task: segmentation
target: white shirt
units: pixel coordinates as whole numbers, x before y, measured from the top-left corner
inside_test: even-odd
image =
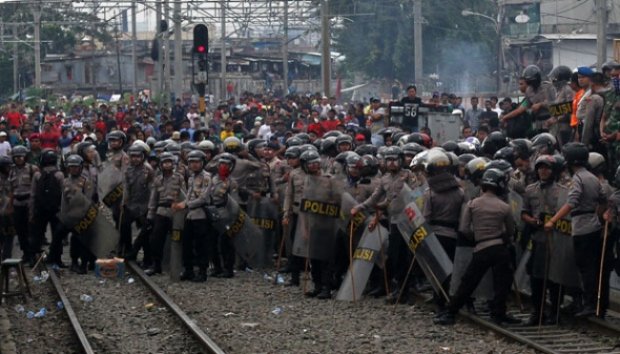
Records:
[[[0,156],[10,156],[11,152],[11,146],[9,142],[7,141],[3,141],[5,142],[0,143]]]
[[[271,135],[272,134],[270,126],[268,124],[264,124],[259,128],[258,133],[258,138],[267,141]]]

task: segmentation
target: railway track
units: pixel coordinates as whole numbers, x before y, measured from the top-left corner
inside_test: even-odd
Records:
[[[169,322],[180,322],[183,332],[188,332],[192,335],[178,335],[178,331],[166,335],[164,340],[175,341],[183,341],[182,346],[191,347],[190,352],[198,351],[211,354],[221,354],[225,352],[203,331],[193,321],[162,289],[149,279],[135,263],[130,262],[126,264],[129,271],[134,277],[139,279],[144,288],[148,289],[149,297],[156,297],[166,310],[153,312],[156,317],[146,321],[157,322],[158,318],[171,316],[175,319]],[[108,338],[104,335],[92,333],[103,329],[97,326],[97,318],[90,318],[86,315],[96,316],[101,314],[94,311],[90,312],[86,304],[70,300],[76,298],[76,294],[63,285],[62,279],[54,271],[50,271],[50,279],[54,289],[63,305],[72,327],[80,345],[79,352],[90,354],[108,352],[112,350],[101,342],[108,342],[121,341],[120,334],[115,334]],[[133,319],[121,316],[125,315],[118,315],[118,321],[125,322]],[[105,313],[106,317],[111,318],[115,316],[113,308],[109,313]],[[184,342],[190,337],[194,342],[190,344]],[[138,291],[134,285],[131,291]],[[147,335],[158,335],[152,333]],[[135,333],[128,333],[135,336]]]
[[[620,342],[618,338],[620,331],[618,314],[609,314],[607,319],[590,318],[586,320],[577,320],[555,325],[532,326],[518,325],[499,326],[491,321],[488,313],[473,314],[461,310],[460,315],[468,320],[513,340],[519,342],[540,352],[549,354],[574,353],[620,354]],[[525,322],[530,315],[514,311],[509,313]],[[601,331],[611,334],[606,336]]]

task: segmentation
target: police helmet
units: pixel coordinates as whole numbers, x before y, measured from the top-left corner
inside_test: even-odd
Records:
[[[159,157],[159,163],[160,165],[167,161],[171,162],[174,164],[176,161],[175,154],[174,156],[171,152],[167,152],[168,151],[161,153],[161,155]]]
[[[446,171],[452,164],[450,159],[445,152],[438,149],[430,149],[425,160],[423,164],[426,171],[429,175],[433,175],[442,172]]]
[[[387,159],[396,160],[400,161],[401,160],[403,156],[403,152],[402,151],[399,147],[395,146],[390,146],[384,151],[383,155],[383,159],[389,160]]]
[[[407,143],[402,147],[402,151],[404,155],[411,156],[415,156],[423,151],[427,150],[426,148],[416,143]]]
[[[58,161],[58,156],[56,152],[50,149],[45,149],[42,153],[40,157],[40,165],[41,167],[52,166],[56,166],[56,165]]]
[[[340,153],[336,156],[334,160],[344,166],[346,163],[347,165],[347,159],[352,155],[359,155],[352,151],[346,151],[341,153]]]
[[[76,154],[71,154],[65,158],[65,166],[68,167],[75,167],[73,166],[81,167],[83,166],[84,160],[82,157]]]
[[[141,140],[136,140],[132,145],[132,146],[136,145],[140,146],[144,149],[146,154],[149,154],[151,150],[150,146],[146,143]]]
[[[528,65],[524,70],[522,74],[522,76],[528,83],[538,81],[539,83],[542,79],[542,77],[541,72],[538,66],[534,65]]]
[[[326,137],[328,138],[323,138],[323,140],[321,143],[320,153],[324,155],[333,156],[337,155],[337,151],[336,138],[334,137]]]
[[[493,160],[488,162],[485,166],[485,170],[492,169],[497,169],[503,172],[506,176],[507,180],[510,178],[510,174],[513,170],[513,169],[512,165],[508,162],[500,159],[501,160]]]
[[[230,168],[230,171],[234,170],[234,168],[236,164],[236,158],[233,154],[225,152],[219,155],[217,160],[218,164],[223,163],[228,164]]]
[[[620,63],[619,63],[614,60],[612,60],[605,62],[602,66],[601,71],[602,69],[602,72],[610,71],[614,69],[620,69]]]
[[[6,156],[0,156],[0,168],[7,168],[11,166],[12,165],[12,161],[10,157]]]
[[[569,67],[562,65],[555,67],[548,75],[552,82],[569,82],[572,74],[572,71]]]
[[[396,145],[401,147],[405,145],[407,142],[409,135],[410,134],[405,134],[401,136],[399,136],[401,137],[397,140]]]
[[[586,166],[588,162],[589,154],[588,148],[584,144],[575,142],[565,144],[562,149],[562,153],[565,159],[568,166]]]
[[[525,160],[529,159],[533,152],[533,145],[531,141],[527,139],[523,139],[515,139],[510,141],[509,146],[513,147],[514,157],[519,158]]]
[[[192,143],[188,141],[187,141],[180,144],[181,150],[186,153],[195,149],[195,145]]]
[[[361,156],[354,152],[350,152],[346,157],[346,163],[347,167],[352,168],[357,168],[358,163],[361,159]]]
[[[352,146],[353,144],[353,140],[351,136],[347,134],[343,134],[337,137],[336,138],[336,145],[338,146],[342,144],[348,144]]]
[[[206,157],[205,153],[199,150],[192,150],[187,156],[187,161],[189,162],[194,161],[198,161],[204,163],[206,159]]]
[[[286,159],[295,159],[299,158],[301,154],[301,150],[300,146],[292,146],[288,148],[287,148],[284,155]]]
[[[162,152],[164,151],[167,144],[165,141],[157,141],[154,145],[153,150],[157,152]]]
[[[468,165],[466,164],[477,157],[473,154],[466,153],[458,156],[458,159],[459,165],[463,166]]]
[[[152,147],[151,148],[155,145],[157,141],[154,137],[150,136],[146,139],[146,144],[150,146],[148,147]]]
[[[475,185],[479,181],[483,174],[485,169],[485,167],[489,160],[484,157],[476,157],[468,162],[465,166],[465,178],[471,180]]]
[[[146,156],[146,151],[142,145],[133,143],[128,150],[128,155],[131,156],[139,156],[143,158]]]
[[[198,149],[204,152],[204,151],[208,151],[212,153],[212,154],[215,153],[216,149],[216,147],[214,143],[212,141],[208,140],[202,140],[197,146]]]
[[[373,155],[373,156],[377,154],[377,148],[375,145],[369,144],[365,144],[358,146],[355,150],[355,152],[359,154],[360,156],[367,155]]]
[[[542,155],[541,155],[536,159],[534,167],[536,170],[541,166],[545,165],[551,169],[555,172],[557,171],[556,165],[557,165],[556,159],[552,155],[544,154]]]
[[[481,187],[490,187],[496,190],[496,192],[503,192],[507,187],[507,181],[505,178],[504,174],[500,169],[491,168],[486,170],[482,176],[480,183]]]
[[[404,143],[406,143],[406,141],[402,139],[405,137],[409,137],[407,136],[410,135],[402,131],[398,130],[391,135],[392,141],[393,144],[396,145],[401,146],[403,142]],[[399,144],[399,142],[402,142],[400,145]]]
[[[169,142],[165,147],[164,151],[167,152],[168,152],[175,156],[179,156],[181,153],[181,147],[178,143],[174,142]]]
[[[409,167],[416,170],[423,169],[424,169],[426,160],[428,156],[430,150],[424,150],[416,155],[412,160]]]
[[[477,152],[477,147],[473,144],[469,142],[465,141],[458,143],[458,147],[460,155],[461,154],[474,154],[474,156]]]
[[[324,134],[323,135],[323,139],[328,138],[336,138],[342,135],[342,132],[339,130],[331,130]],[[309,138],[308,140],[310,140]]]
[[[84,158],[87,151],[88,150],[95,147],[95,146],[92,142],[88,141],[86,141],[77,144],[76,149],[77,154]]]
[[[107,139],[108,141],[115,140],[120,140],[124,146],[125,142],[126,144],[127,138],[125,134],[125,133],[119,130],[115,130],[107,134]]]
[[[407,142],[413,142],[418,144],[427,148],[431,148],[432,146],[432,139],[427,134],[415,132],[408,135]]]
[[[543,152],[548,154],[552,154],[555,150],[557,145],[557,141],[555,137],[549,133],[541,133],[533,137],[532,141],[532,145],[533,149],[539,152]]]
[[[299,133],[295,136],[298,138],[302,141],[302,144],[307,144],[311,142],[310,136],[306,133]],[[340,133],[339,130],[338,133]]]
[[[258,158],[259,157],[256,150],[262,148],[266,147],[267,145],[266,141],[262,139],[251,139],[247,144],[248,150],[251,155]]]
[[[241,140],[236,137],[227,137],[223,142],[223,148],[224,152],[231,153],[237,153],[243,150],[243,145],[241,141]]]
[[[311,144],[304,144],[299,147],[301,152],[302,153],[306,151],[310,151],[310,150],[314,151],[319,152],[315,146]]]
[[[465,142],[467,142],[472,144],[477,148],[479,148],[481,144],[478,138],[474,137],[475,136],[471,136],[467,138],[466,137]]]
[[[454,153],[458,155],[460,153],[459,144],[452,140],[450,140],[443,143],[441,147],[446,151],[454,152]]]
[[[600,153],[594,152],[590,152],[588,157],[588,161],[589,169],[592,173],[597,174],[605,173],[606,169],[606,162],[604,157]]]
[[[11,151],[11,155],[13,158],[18,157],[25,157],[28,153],[29,151],[27,147],[19,145],[20,146],[15,146]]]
[[[514,166],[515,158],[515,153],[513,147],[509,146],[500,149],[493,155],[493,159],[496,160],[502,160],[506,161],[512,166]]]
[[[303,144],[303,142],[300,138],[296,136],[292,136],[286,140],[285,144],[287,148],[293,146],[298,146]]]
[[[499,150],[507,145],[507,140],[503,133],[497,131],[492,132],[486,137],[481,146],[482,151],[485,155],[492,156]]]
[[[379,163],[378,159],[371,155],[363,155],[356,165],[362,177],[368,177],[376,175],[378,173]]]
[[[307,174],[308,171],[308,165],[312,163],[320,163],[320,156],[318,152],[313,150],[309,150],[304,152],[303,152],[300,157],[300,161],[303,169]]]

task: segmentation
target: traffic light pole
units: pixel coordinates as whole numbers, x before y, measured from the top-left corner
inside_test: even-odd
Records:
[[[203,117],[206,110],[205,98],[206,88],[208,81],[208,28],[202,24],[194,26],[193,35],[192,62],[192,82],[195,89],[199,95],[199,111]],[[198,67],[198,71],[196,71],[196,66]]]

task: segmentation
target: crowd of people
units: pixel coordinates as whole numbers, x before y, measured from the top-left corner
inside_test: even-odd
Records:
[[[289,286],[300,286],[301,273],[311,271],[314,288],[305,294],[320,299],[331,299],[345,276],[358,240],[340,230],[325,238],[325,224],[308,227],[307,214],[334,216],[364,214],[369,218],[368,229],[386,227],[389,237],[383,261],[377,263],[364,292],[368,296],[385,296],[390,303],[409,303],[410,291],[423,287],[425,273],[418,267],[408,273],[413,251],[394,221],[400,211],[391,207],[406,186],[422,192],[422,214],[454,268],[450,277],[434,288],[439,324],[452,324],[459,308],[472,305],[474,298],[488,300],[493,320],[501,324],[518,322],[506,313],[506,302],[518,263],[525,262],[534,306],[530,323],[557,323],[561,309],[579,316],[604,316],[609,303],[609,278],[614,268],[619,271],[616,256],[620,194],[612,186],[620,186],[620,63],[609,62],[599,72],[585,66],[574,70],[559,66],[548,74],[548,82],[536,65],[525,69],[518,85],[525,98],[516,102],[489,97],[480,110],[478,97],[471,98],[471,109],[465,110],[455,95],[439,95],[426,103],[419,99],[413,84],[401,102],[443,110],[462,116],[463,136],[458,141],[434,142],[429,131],[412,116],[403,125],[390,121],[390,112],[380,100],[344,105],[318,94],[277,98],[252,93],[220,103],[203,117],[195,104],[156,105],[143,95],[131,104],[75,104],[66,112],[46,106],[30,108],[11,102],[2,113],[0,126],[0,239],[2,259],[11,258],[14,236],[18,238],[24,261],[32,264],[46,250],[48,225],[51,230],[47,262],[85,275],[96,259],[83,235],[72,224],[80,204],[109,207],[121,236],[115,255],[140,260],[148,275],[161,274],[166,238],[175,238],[183,243],[183,281],[205,282],[209,276],[233,278],[235,265],[243,269],[254,264],[240,249],[234,225],[222,225],[232,201],[254,219],[258,209],[272,207],[276,214],[263,216],[258,232],[265,232],[262,253],[275,255],[280,273],[290,273]],[[100,194],[103,174],[109,175],[115,170],[123,193],[115,200]],[[340,200],[344,192],[355,200],[355,206],[336,215],[321,207]],[[70,234],[70,265],[63,264],[62,252]],[[300,238],[320,238],[319,245],[299,247]],[[181,228],[174,217],[181,212],[185,219]],[[260,266],[272,267],[270,256]],[[563,305],[566,294],[573,300]],[[134,224],[140,232],[132,234]]]

